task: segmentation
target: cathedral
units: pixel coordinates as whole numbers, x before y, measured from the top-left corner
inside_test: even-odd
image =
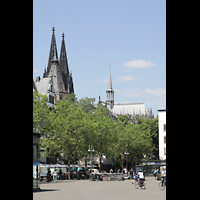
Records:
[[[106,91],[106,101],[104,102],[100,100],[100,95],[99,98],[99,102],[97,103],[100,103],[106,107],[108,108],[111,117],[112,116],[114,118],[120,115],[129,115],[130,119],[134,124],[135,122],[135,117],[149,118],[154,118],[154,114],[152,113],[152,109],[146,109],[144,102],[142,103],[119,103],[115,104],[114,101],[114,91],[112,87],[112,84],[110,66],[109,69],[109,74],[108,83],[108,87]]]
[[[73,81],[72,77],[72,73],[69,72],[67,57],[65,43],[64,36],[64,32],[62,35],[62,39],[60,55],[59,59],[58,61],[58,56],[56,42],[55,33],[55,29],[53,26],[52,32],[52,36],[49,55],[48,63],[47,68],[44,69],[43,78],[37,77],[35,78],[37,79],[33,79],[33,86],[36,91],[41,94],[46,95],[49,97],[49,92],[54,93],[52,94],[57,100],[62,99],[62,97],[71,93],[74,93]],[[55,102],[52,97],[52,102]],[[50,85],[51,83],[52,87],[50,87],[49,83]],[[51,92],[49,89],[51,88]]]

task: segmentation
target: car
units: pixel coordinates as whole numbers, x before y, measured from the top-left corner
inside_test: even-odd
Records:
[[[92,174],[98,174],[99,172],[99,170],[97,169],[92,169]],[[89,173],[91,173],[91,169],[90,168]]]

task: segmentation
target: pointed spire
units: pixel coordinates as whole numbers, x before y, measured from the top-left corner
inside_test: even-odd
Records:
[[[49,72],[52,62],[52,60],[56,60],[57,59],[58,61],[57,49],[55,35],[54,31],[55,33],[55,28],[53,25],[52,32],[52,36],[50,50],[48,62],[47,69],[47,74],[48,76]]]
[[[70,75],[69,72],[67,57],[65,43],[64,37],[64,33],[62,33],[62,39],[61,48],[59,60],[59,64],[63,79],[63,81],[65,85],[65,90],[68,91],[68,87],[69,83],[71,86],[69,75]]]
[[[112,83],[111,78],[110,65],[109,66],[109,75],[108,86],[108,90],[112,90]]]
[[[106,91],[106,101],[107,103],[110,107],[111,110],[114,106],[114,90],[112,88],[111,74],[110,69],[110,64],[109,66],[109,76],[108,85],[108,89]]]
[[[64,33],[62,33],[62,39],[61,48],[59,62],[60,68],[62,72],[63,70],[64,74],[68,75],[69,73],[68,63],[67,58],[66,50],[65,46]]]

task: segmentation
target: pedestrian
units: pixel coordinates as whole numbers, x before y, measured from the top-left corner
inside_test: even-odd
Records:
[[[153,174],[155,178],[156,181],[156,177],[158,173],[159,172],[155,169],[153,173]]]
[[[48,169],[47,178],[47,182],[51,181],[51,173],[50,169]]]
[[[123,177],[125,177],[125,166],[123,169]]]
[[[57,169],[55,168],[54,172],[55,182],[57,181]]]
[[[50,171],[51,175],[51,180],[54,180],[54,175],[52,170],[50,170],[51,172]]]
[[[111,173],[113,173],[113,169],[111,167],[110,172]]]
[[[127,176],[128,171],[126,167],[125,169],[125,175],[127,178]]]
[[[130,180],[133,185],[133,177],[134,173],[133,168],[131,168],[130,173]]]
[[[60,168],[59,173],[59,180],[62,180],[62,172]]]

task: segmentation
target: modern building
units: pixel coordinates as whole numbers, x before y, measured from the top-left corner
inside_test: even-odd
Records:
[[[166,109],[162,109],[158,110],[158,116],[159,132],[159,159],[162,160],[166,160]]]

